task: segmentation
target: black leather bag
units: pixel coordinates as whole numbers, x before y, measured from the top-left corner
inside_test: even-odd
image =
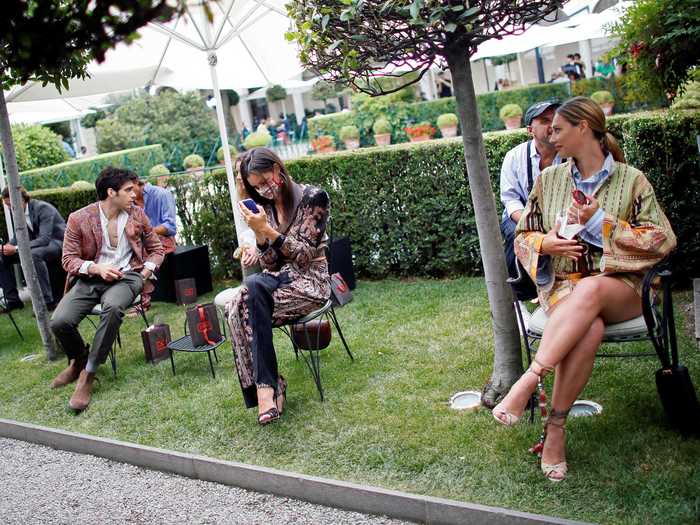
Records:
[[[145,354],[145,358],[147,362],[155,364],[170,357],[170,350],[166,347],[171,341],[170,327],[166,324],[156,324],[149,327],[145,330],[141,331],[142,340]]]
[[[335,306],[342,306],[352,301],[352,292],[340,273],[335,273],[330,276],[331,292],[332,297],[331,298]]]
[[[203,305],[197,304],[196,306],[188,308],[186,312],[186,319],[193,346],[214,345],[220,342],[222,338],[216,306],[212,303],[207,303]]]
[[[646,323],[649,328],[652,341],[662,366],[655,374],[657,389],[662,406],[671,425],[686,434],[700,434],[700,404],[693,384],[687,368],[679,363],[674,316],[673,311],[670,278],[670,271],[666,270],[657,273],[661,277],[664,292],[663,301],[663,316],[660,323],[654,314],[650,301],[643,301],[643,312]],[[645,278],[644,287],[644,295],[646,295],[654,275],[650,271]],[[653,327],[658,326],[659,335],[655,334]]]

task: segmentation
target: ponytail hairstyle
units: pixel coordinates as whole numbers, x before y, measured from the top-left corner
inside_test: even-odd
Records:
[[[578,96],[570,99],[564,102],[560,107],[556,109],[556,113],[562,117],[572,125],[576,126],[582,121],[586,121],[594,136],[599,141],[603,155],[612,154],[614,160],[621,163],[626,163],[624,155],[617,141],[613,135],[607,131],[605,115],[599,105],[589,98]]]

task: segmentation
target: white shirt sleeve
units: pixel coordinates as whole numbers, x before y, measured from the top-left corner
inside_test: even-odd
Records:
[[[513,212],[524,209],[524,206],[521,200],[521,192],[519,187],[518,174],[518,160],[517,158],[518,148],[514,148],[507,153],[502,164],[500,180],[500,197],[508,215],[511,216]]]

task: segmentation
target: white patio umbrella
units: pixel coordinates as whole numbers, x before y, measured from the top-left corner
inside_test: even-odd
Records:
[[[632,2],[626,1],[615,5],[599,13],[594,13],[575,19],[580,23],[575,27],[571,28],[551,39],[542,47],[551,47],[574,42],[578,42],[600,38],[610,37],[609,27],[616,22],[620,20]]]
[[[14,90],[7,95],[8,102],[16,102],[98,94],[140,87],[150,84],[171,86],[182,89],[212,89],[216,98],[216,111],[222,145],[229,143],[219,89],[237,89],[281,83],[300,74],[303,70],[297,56],[297,49],[283,37],[290,24],[284,6],[284,0],[221,0],[209,3],[213,15],[211,21],[199,0],[191,0],[181,15],[167,23],[150,23],[139,31],[140,38],[131,45],[121,44],[107,53],[103,64],[89,64],[90,78],[71,80],[67,91],[59,93],[54,87],[31,83]],[[244,223],[236,204],[238,199],[230,152],[224,147],[224,158],[239,243],[250,240],[250,231]]]

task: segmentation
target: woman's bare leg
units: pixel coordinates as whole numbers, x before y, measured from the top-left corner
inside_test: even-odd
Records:
[[[602,318],[605,323],[619,322],[636,317],[641,314],[641,300],[632,288],[615,277],[597,276],[582,279],[574,289],[572,293],[551,309],[549,319],[537,352],[537,361],[545,366],[557,367],[584,338],[598,317]],[[502,409],[517,415],[521,414],[537,383],[537,375],[526,372],[513,386],[501,403]],[[540,368],[536,363],[533,367],[535,372],[540,373]],[[588,374],[583,380],[584,387],[588,378]],[[568,409],[569,405],[562,409]]]

